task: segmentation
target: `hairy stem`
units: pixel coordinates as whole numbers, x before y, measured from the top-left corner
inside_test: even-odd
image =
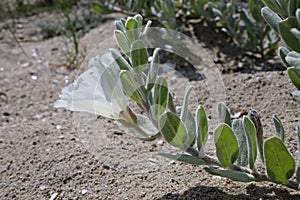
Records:
[[[212,166],[216,166],[221,167],[223,168],[222,164],[215,158],[208,155],[206,155],[203,157],[201,157],[198,151],[192,147],[190,147],[185,151],[195,157],[199,158],[205,161],[207,165]],[[232,168],[233,170],[247,173],[252,175],[255,177],[255,181],[257,182],[266,181],[270,181],[272,182],[268,176],[263,174],[258,173],[255,169],[254,171],[246,167],[239,166],[237,165],[233,165]],[[298,185],[300,184],[295,181],[293,181],[289,180],[289,182],[285,185],[288,187],[296,190],[300,190],[299,189]]]

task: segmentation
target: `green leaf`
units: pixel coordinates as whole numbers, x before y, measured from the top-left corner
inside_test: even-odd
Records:
[[[159,77],[156,82],[155,84],[154,91],[154,95],[153,102],[151,107],[151,111],[152,115],[155,120],[158,120],[161,114],[165,111],[168,104],[169,94],[168,86],[165,78],[161,77]]]
[[[107,6],[95,3],[93,3],[92,8],[96,13],[101,14],[107,14],[112,13],[112,10],[107,7]]]
[[[188,104],[189,96],[193,88],[193,87],[189,85],[189,86],[186,87],[185,92],[184,98],[183,105],[180,116],[180,119],[183,121],[185,121],[187,117],[188,111]]]
[[[286,59],[286,57],[290,51],[285,47],[279,47],[278,52],[279,56],[281,59],[281,60],[287,68],[291,66],[286,60],[285,57]]]
[[[248,165],[248,153],[247,140],[246,133],[245,133],[242,119],[234,119],[232,123],[232,128],[234,133],[237,138],[239,146],[239,156],[237,160],[236,159],[236,164],[239,165],[244,166]]]
[[[143,115],[134,113],[132,116],[130,113],[130,117],[134,117],[133,118],[131,122],[129,122],[125,120],[119,120],[119,122],[127,128],[129,132],[139,139],[143,140],[144,141],[152,141],[160,137],[159,131],[158,130],[154,125],[149,118]]]
[[[231,117],[230,113],[228,109],[223,102],[219,102],[221,103],[218,103],[218,119],[219,123],[225,123],[229,125],[230,127],[231,125]]]
[[[176,114],[170,112],[166,112],[160,117],[159,124],[159,128],[166,141],[175,147],[183,149],[187,148],[190,145],[186,144],[188,143],[188,133],[186,128],[184,124]]]
[[[260,10],[261,4],[261,0],[249,0],[248,4],[249,6],[250,11],[253,18],[258,22],[260,22],[262,17],[261,16]]]
[[[129,41],[132,43],[135,41],[139,39],[139,34],[140,30],[139,27],[138,22],[135,18],[131,17],[129,17],[126,21],[126,22],[125,26],[127,31],[126,30],[126,35]]]
[[[114,49],[110,49],[110,51],[112,55],[115,60],[115,61],[119,67],[120,70],[130,70],[131,68],[130,64],[125,60],[127,59],[124,59],[120,53]]]
[[[244,10],[243,9],[240,13],[240,16],[244,23],[245,23],[246,27],[246,28],[248,32],[247,32],[251,38],[255,38],[253,36],[254,30],[254,28],[255,30],[254,25],[246,14]]]
[[[147,34],[152,23],[152,22],[153,21],[149,20],[144,28],[144,30],[141,34],[141,38],[144,38]]]
[[[147,81],[147,90],[151,90],[153,88],[154,84],[156,81],[158,75],[159,69],[159,56],[158,52],[161,50],[158,48],[157,47],[154,51],[152,59],[150,64],[150,68],[148,72]]]
[[[293,98],[296,100],[300,102],[300,91],[294,91],[292,94]]]
[[[285,134],[283,126],[279,118],[275,115],[273,115],[272,118],[275,126],[275,130],[276,134],[282,141],[284,143]]]
[[[277,15],[279,14],[277,14],[267,7],[263,7],[261,11],[262,15],[267,23],[268,23],[270,27],[278,33],[279,33],[279,29],[278,27],[281,20],[281,18]]]
[[[196,121],[197,139],[197,145],[198,149],[200,152],[203,151],[203,148],[207,141],[208,137],[208,122],[206,114],[204,107],[200,105],[197,109],[196,112]]]
[[[289,13],[288,11],[289,16],[295,16],[296,12],[296,11],[300,6],[300,1],[298,0],[289,0],[288,3],[289,3],[288,5],[288,9]]]
[[[139,128],[149,137],[150,137],[157,134],[158,132],[157,128],[155,127],[149,118],[143,115],[139,114],[136,115],[137,118],[136,125],[138,125]]]
[[[289,52],[285,58],[285,59],[288,64],[297,68],[300,69],[300,53],[298,53],[294,51],[290,52]]]
[[[279,24],[279,31],[281,36],[284,41],[291,49],[295,51],[300,52],[300,47],[299,42],[297,38],[298,37],[295,37],[291,31],[292,28],[300,29],[298,22],[296,18],[297,17],[290,17],[286,19],[281,21]]]
[[[255,177],[253,175],[243,172],[228,170],[222,170],[212,167],[205,167],[204,169],[208,172],[214,175],[218,175],[219,176],[228,178],[234,181],[247,182],[255,181]]]
[[[238,157],[239,151],[238,142],[231,128],[226,124],[222,123],[216,129],[214,133],[214,141],[216,148],[216,153],[219,160],[224,167],[231,168],[233,163],[235,162]]]
[[[122,70],[120,73],[120,77],[123,87],[123,89],[128,96],[133,100],[138,103],[142,103],[146,101],[145,92],[143,89],[143,86],[139,84],[139,83],[136,79],[136,75],[134,72],[125,70]]]
[[[286,12],[287,6],[285,2],[287,1],[278,0],[274,1],[275,0],[263,0],[263,1],[270,9],[276,13],[277,13],[282,16],[285,17],[288,15],[287,10]]]
[[[254,170],[255,168],[255,163],[257,155],[257,142],[256,133],[256,129],[254,125],[251,120],[247,117],[244,117],[243,120],[244,131],[245,131],[247,139],[248,153],[248,162],[251,169]]]
[[[140,14],[138,14],[134,16],[134,18],[137,22],[137,28],[142,28],[143,18]]]
[[[298,42],[300,42],[300,31],[298,29],[294,28],[293,28],[290,30],[293,35],[298,39]]]
[[[126,29],[125,26],[122,22],[121,20],[117,20],[116,22],[115,20],[115,28],[120,31],[124,33],[125,31],[126,33]]]
[[[191,111],[189,109],[188,111],[187,116],[185,120],[183,121],[187,129],[188,133],[188,145],[189,143],[191,147],[192,146],[195,144],[196,140],[196,124],[195,119]]]
[[[123,32],[119,30],[115,30],[114,32],[115,36],[116,39],[119,47],[122,51],[122,52],[128,56],[130,55],[130,45],[128,40]]]
[[[132,64],[135,69],[137,69],[137,72],[141,72],[145,69],[146,65],[148,62],[148,53],[145,45],[143,41],[141,40],[136,40],[138,41],[134,41],[131,47],[130,56]]]
[[[288,179],[292,177],[294,173],[295,169],[295,162],[293,158],[283,143],[280,139],[276,137],[273,137],[265,141],[264,148],[264,149],[267,173],[271,180],[277,183],[283,184],[287,184],[288,183]]]
[[[138,27],[138,22],[135,18],[131,17],[128,17],[127,21],[126,19],[126,24],[125,25],[126,29],[130,31],[131,30],[137,29]]]
[[[120,20],[124,26],[125,27],[126,21],[126,19],[122,18]],[[125,29],[126,29],[127,28],[125,28]]]
[[[170,159],[175,160],[186,163],[194,165],[204,165],[207,163],[202,159],[195,157],[185,154],[176,154],[176,155],[168,153],[157,153],[160,155]]]
[[[296,17],[299,25],[300,23],[300,9],[297,9],[296,12]]]
[[[288,74],[293,84],[295,85],[298,90],[300,90],[300,70],[296,69],[298,68],[293,67],[289,67],[288,70]]]
[[[297,158],[298,156],[297,161],[296,175],[296,179],[299,184],[300,180],[300,150],[299,152],[300,146],[300,125],[299,125],[296,127],[298,139],[298,153]]]

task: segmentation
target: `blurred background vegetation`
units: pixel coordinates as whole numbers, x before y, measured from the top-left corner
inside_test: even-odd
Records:
[[[119,12],[128,15],[133,15],[139,12],[145,19],[154,21],[155,25],[179,31],[183,31],[182,26],[188,27],[192,24],[206,24],[207,29],[217,29],[217,31],[223,33],[225,39],[229,44],[237,46],[255,58],[262,60],[272,59],[278,46],[279,38],[275,32],[267,25],[261,16],[260,10],[263,5],[262,0],[251,0],[247,1],[239,0],[214,0],[210,1],[206,0],[2,0],[0,3],[0,21],[4,21],[10,19],[17,19],[34,15],[45,12],[51,13],[56,12],[60,16],[56,18],[51,17],[40,19],[36,19],[35,23],[41,30],[44,39],[50,38],[59,35],[63,35],[70,40],[72,45],[73,57],[69,61],[74,63],[80,52],[78,41],[84,34],[101,23],[104,15],[111,13]],[[11,25],[13,32],[14,24]]]

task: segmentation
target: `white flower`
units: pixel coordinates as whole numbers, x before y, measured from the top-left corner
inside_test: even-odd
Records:
[[[90,60],[88,64],[88,70],[82,74],[71,84],[63,88],[59,99],[54,103],[54,107],[59,108],[64,108],[68,109],[72,111],[78,111],[87,112],[113,119],[119,119],[119,112],[126,110],[127,104],[127,98],[123,92],[121,82],[119,76],[119,67],[115,62],[111,54],[107,53],[101,58],[98,56]]]

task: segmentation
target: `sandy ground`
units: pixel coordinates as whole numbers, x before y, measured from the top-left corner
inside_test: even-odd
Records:
[[[19,47],[8,37],[3,37],[0,42],[0,92],[4,92],[8,98],[1,96],[0,105],[0,195],[1,199],[262,199],[300,199],[300,193],[286,187],[267,182],[253,183],[241,183],[210,175],[201,168],[168,160],[157,155],[157,152],[178,152],[161,140],[148,143],[136,139],[110,120],[84,113],[74,113],[60,109],[53,109],[53,103],[57,99],[62,87],[74,80],[82,69],[70,71],[62,67],[53,67],[49,64],[59,62],[62,37],[59,37],[44,41],[29,41],[21,44],[30,57],[25,57]],[[294,89],[287,76],[286,72],[279,71],[267,72],[262,71],[254,73],[234,73],[222,75],[220,82],[224,84],[225,101],[233,113],[246,109],[254,108],[260,112],[266,136],[275,135],[271,117],[275,113],[281,118],[287,133],[286,143],[293,154],[297,151],[297,145],[295,128],[299,121],[299,105],[292,98],[290,94]],[[168,77],[175,93],[180,97],[184,90],[184,85],[188,82],[195,87],[192,100],[192,108],[203,103],[212,122],[216,115],[214,108],[215,101],[212,94],[207,87],[205,80],[191,81],[182,76],[174,75]],[[97,47],[89,56],[96,54],[102,54],[104,49],[113,46],[108,39],[112,36],[113,20],[106,20],[103,24],[86,35],[81,41],[89,50]],[[210,139],[207,149],[208,153],[214,154]]]

